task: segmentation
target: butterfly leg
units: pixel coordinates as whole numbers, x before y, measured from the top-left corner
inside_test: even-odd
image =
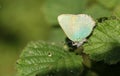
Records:
[[[85,39],[84,39],[80,42],[74,42],[73,45],[74,47],[76,45],[78,47],[82,46],[83,43],[87,41],[86,37]]]

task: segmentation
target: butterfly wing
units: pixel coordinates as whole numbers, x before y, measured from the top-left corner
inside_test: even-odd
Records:
[[[58,20],[60,25],[67,36],[67,37],[73,41],[77,41],[80,42],[81,41],[88,36],[89,36],[92,31],[92,30],[95,25],[95,21],[89,16],[85,14],[74,15],[70,14],[65,14],[58,16]]]

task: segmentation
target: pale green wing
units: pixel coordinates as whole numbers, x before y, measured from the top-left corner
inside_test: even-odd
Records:
[[[86,38],[88,36],[89,36],[92,31],[94,26],[95,26],[95,21],[89,16],[85,14],[74,15],[70,14],[65,14],[58,16],[58,20],[60,25],[67,36],[67,37],[73,41],[78,41],[79,42]]]

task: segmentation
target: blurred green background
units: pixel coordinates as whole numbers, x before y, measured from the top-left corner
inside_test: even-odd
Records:
[[[120,1],[118,0],[0,0],[0,76],[14,76],[16,72],[15,67],[16,61],[19,57],[20,54],[22,50],[26,45],[29,41],[43,40],[52,42],[61,43],[64,41],[65,35],[64,33],[59,26],[57,21],[57,17],[58,15],[67,13],[72,14],[78,14],[85,13],[90,15],[95,19],[97,19],[101,17],[107,17],[115,15],[116,16],[119,18],[120,16]]]

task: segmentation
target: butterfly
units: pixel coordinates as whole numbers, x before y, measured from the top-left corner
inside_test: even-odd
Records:
[[[81,46],[86,40],[87,37],[91,34],[93,29],[95,25],[95,22],[92,17],[86,14],[80,14],[76,15],[72,14],[63,14],[58,16],[58,21],[61,27],[69,39],[75,43],[72,45],[77,45],[77,47]]]

